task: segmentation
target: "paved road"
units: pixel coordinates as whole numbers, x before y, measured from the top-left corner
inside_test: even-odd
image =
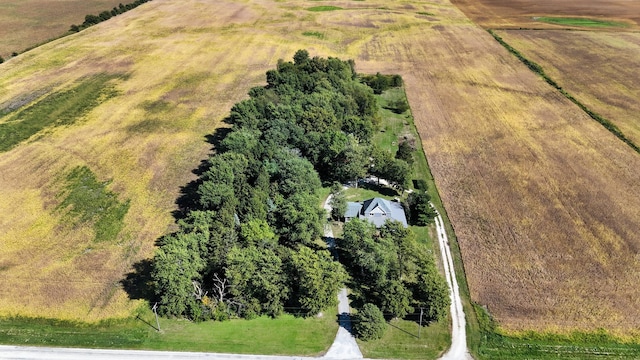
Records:
[[[200,359],[217,360],[289,360],[318,359],[308,357],[276,356],[249,355],[209,353],[187,352],[148,351],[132,350],[119,350],[85,349],[57,348],[36,347],[0,346],[0,359],[7,360],[84,360],[88,359],[95,360],[166,360],[196,360]]]
[[[452,344],[450,348],[439,360],[473,360],[467,349],[466,340],[465,316],[462,305],[452,257],[448,239],[441,215],[436,211],[437,215],[435,219],[436,230],[444,267],[446,279],[450,290],[451,305],[450,309],[452,320]]]

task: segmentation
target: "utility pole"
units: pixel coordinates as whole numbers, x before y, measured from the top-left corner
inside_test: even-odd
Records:
[[[421,306],[420,310],[420,314],[419,327],[418,338],[420,338],[421,329],[422,325],[423,312],[423,308]]]
[[[152,309],[154,312],[157,325],[157,331],[160,332],[160,328],[158,316],[157,311],[157,301],[152,308]]]

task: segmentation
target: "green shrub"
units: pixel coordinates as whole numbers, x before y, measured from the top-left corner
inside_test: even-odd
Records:
[[[324,34],[320,32],[314,31],[306,31],[302,33],[305,36],[311,37],[315,37],[319,39],[324,39]]]
[[[409,104],[403,99],[397,99],[392,101],[388,104],[386,108],[392,111],[397,114],[401,114],[409,110]]]
[[[412,181],[415,189],[418,190],[426,192],[428,188],[428,186],[426,180],[422,179],[414,179]]]
[[[398,75],[383,75],[378,73],[375,75],[365,75],[361,77],[362,81],[373,89],[375,94],[380,94],[384,91],[390,88],[402,86],[402,78]],[[408,110],[408,104],[407,107]]]
[[[357,337],[364,341],[380,339],[384,334],[386,330],[386,321],[381,310],[376,305],[368,303],[361,308],[355,316],[353,327]]]

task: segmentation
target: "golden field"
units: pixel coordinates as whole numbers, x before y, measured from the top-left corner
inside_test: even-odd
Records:
[[[128,315],[139,303],[129,300],[119,283],[134,263],[152,255],[155,240],[171,229],[173,204],[182,187],[196,176],[191,173],[211,149],[205,139],[252,86],[264,84],[264,72],[303,47],[313,55],[353,58],[360,72],[401,74],[430,166],[459,241],[472,299],[485,306],[505,330],[566,330],[605,328],[622,335],[630,335],[640,326],[640,297],[636,286],[640,278],[640,181],[636,173],[640,166],[640,157],[529,70],[447,0],[426,2],[338,1],[328,2],[258,1],[156,0],[97,26],[30,51],[3,64],[0,76],[0,107],[47,92],[64,89],[90,74],[115,73],[127,76],[113,81],[119,95],[102,103],[76,124],[52,129],[0,155],[0,315],[15,314],[89,320]],[[93,244],[91,227],[65,227],[57,208],[61,178],[76,165],[86,165],[102,180],[113,180],[108,189],[131,201],[123,230],[115,243]],[[308,7],[331,4],[345,9],[327,12],[309,12]]]
[[[103,11],[109,11],[121,3],[125,4],[129,1],[111,0],[4,0],[0,4],[0,55],[6,59],[14,52],[19,53],[25,49],[59,36],[67,32],[72,24],[80,25],[88,14],[97,15]]]

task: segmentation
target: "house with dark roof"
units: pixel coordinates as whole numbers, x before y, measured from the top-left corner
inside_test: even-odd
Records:
[[[380,198],[374,198],[360,202],[347,202],[347,210],[345,213],[345,222],[347,222],[354,218],[366,219],[377,227],[383,226],[386,220],[393,220],[401,222],[405,228],[408,226],[404,210],[400,202],[390,201]]]

